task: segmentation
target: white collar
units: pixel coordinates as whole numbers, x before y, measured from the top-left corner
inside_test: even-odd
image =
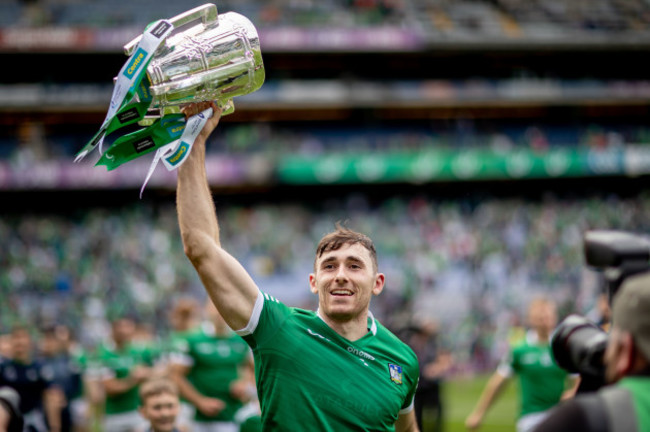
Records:
[[[368,319],[370,322],[370,327],[367,329],[371,332],[372,332],[373,336],[376,336],[377,330],[377,325],[373,314],[369,309],[368,312]],[[316,312],[317,315],[321,320],[327,324],[320,312],[320,308],[318,308]]]

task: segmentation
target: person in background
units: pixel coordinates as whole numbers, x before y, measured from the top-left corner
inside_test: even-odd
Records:
[[[520,392],[521,410],[517,425],[517,432],[529,432],[547,416],[550,409],[561,400],[574,396],[580,379],[573,377],[569,378],[568,374],[556,364],[551,352],[550,337],[557,324],[556,304],[546,298],[537,298],[530,303],[528,311],[528,321],[532,330],[527,333],[526,340],[510,349],[509,353],[489,380],[474,409],[466,420],[466,427],[471,430],[479,428],[485,415],[511,377],[517,373],[520,383]],[[567,389],[567,381],[570,382]]]
[[[70,402],[82,392],[82,383],[81,370],[65,349],[62,341],[56,331],[56,326],[48,326],[41,330],[41,334],[39,342],[39,351],[40,355],[39,359],[43,364],[47,368],[52,371],[52,381],[55,386],[63,392],[64,399],[61,409],[61,419],[60,417],[61,429],[64,432],[69,432],[73,429]]]
[[[438,339],[438,324],[432,319],[420,319],[415,325],[408,340],[408,344],[416,353],[420,367],[420,378],[415,396],[415,412],[419,430],[424,431],[422,420],[424,409],[432,409],[434,414],[433,430],[437,432],[442,431],[443,419],[443,404],[441,390],[442,378],[451,366],[451,359],[449,353],[440,349]]]
[[[153,372],[151,355],[141,346],[134,345],[132,341],[135,330],[135,322],[131,318],[121,317],[111,322],[112,339],[99,348],[99,359],[102,365],[102,383],[105,396],[105,407],[104,432],[132,432],[140,430],[147,424],[138,411],[138,388],[141,383],[152,376]]]
[[[59,432],[61,428],[61,409],[64,403],[64,396],[62,391],[52,384],[54,375],[52,370],[33,358],[34,354],[32,337],[27,327],[17,326],[11,330],[12,358],[0,362],[0,387],[5,386],[13,388],[20,397],[20,411],[24,418],[25,429],[31,429],[37,432],[43,432],[47,430],[51,432]]]
[[[139,389],[139,396],[140,404],[138,409],[140,414],[148,423],[147,432],[186,432],[188,431],[176,426],[176,420],[179,413],[180,407],[178,390],[173,382],[166,378],[161,377],[148,380],[142,383]]]
[[[235,414],[242,406],[243,400],[248,399],[245,390],[241,388],[242,370],[251,359],[249,348],[243,339],[232,331],[214,305],[208,301],[205,307],[205,313],[207,320],[200,331],[194,332],[186,338],[185,349],[176,356],[172,368],[172,375],[182,394],[196,409],[193,430],[197,432],[236,432]]]
[[[613,298],[612,311],[612,327],[603,359],[605,380],[609,384],[594,392],[581,393],[574,398],[561,404],[536,428],[534,432],[613,432],[617,431],[634,432],[650,431],[650,272],[627,277]]]
[[[170,332],[166,342],[167,362],[171,375],[173,363],[183,363],[183,353],[180,358],[174,358],[180,353],[187,352],[187,339],[191,334],[200,330],[199,326],[200,316],[199,306],[196,300],[190,297],[181,297],[176,300],[169,314]],[[191,428],[195,414],[195,408],[185,397],[180,396],[180,412],[177,418],[177,424],[182,428]]]

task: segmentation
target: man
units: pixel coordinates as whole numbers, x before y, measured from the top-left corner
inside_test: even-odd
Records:
[[[432,410],[434,415],[432,430],[438,432],[443,429],[443,404],[441,390],[443,376],[451,366],[451,356],[447,351],[440,348],[438,342],[438,324],[433,320],[426,318],[419,321],[414,327],[408,341],[409,345],[416,354],[421,368],[420,379],[416,393],[414,405],[417,423],[420,430],[424,432],[423,419],[425,411]]]
[[[572,397],[578,385],[578,378],[571,378],[572,382],[567,390],[567,382],[568,374],[555,363],[551,351],[549,339],[557,323],[556,305],[547,299],[539,298],[529,303],[528,318],[532,331],[527,333],[525,341],[513,347],[488,382],[475,408],[466,421],[466,427],[471,430],[479,428],[486,413],[492,405],[510,377],[516,373],[519,377],[521,407],[517,427],[518,432],[532,431],[537,424],[547,415],[549,410],[562,399]]]
[[[40,350],[40,360],[48,369],[52,371],[52,381],[63,393],[65,397],[63,405],[61,408],[61,430],[64,432],[71,432],[73,425],[70,404],[73,399],[82,393],[83,388],[81,370],[77,364],[65,349],[63,342],[58,335],[55,326],[48,326],[41,331],[41,337],[39,342]]]
[[[650,272],[627,278],[613,299],[612,316],[612,328],[604,357],[606,381],[612,384],[595,393],[583,394],[558,406],[545,421],[539,425],[535,432],[564,431],[599,432],[618,431],[637,432],[650,430]]]
[[[249,358],[249,348],[241,337],[235,334],[228,326],[213,304],[208,301],[205,308],[207,321],[200,330],[192,333],[186,337],[184,346],[179,346],[181,352],[172,359],[172,376],[178,387],[182,396],[196,407],[192,430],[196,432],[235,432],[239,429],[235,422],[235,414],[242,406],[244,395],[235,393],[236,384],[240,377],[240,369],[244,367]]]
[[[133,344],[132,340],[135,329],[135,322],[127,317],[121,317],[111,322],[112,340],[99,346],[99,358],[102,365],[102,382],[105,395],[105,409],[104,432],[132,432],[140,429],[145,426],[144,419],[138,414],[138,386],[153,375],[152,362],[149,353],[141,347]]]
[[[205,165],[205,142],[219,121],[220,113],[214,103],[193,104],[185,110],[185,115],[193,115],[210,106],[215,112],[200,133],[188,158],[178,171],[177,201],[179,224],[186,254],[196,269],[210,297],[230,327],[236,330],[253,349],[258,391],[262,409],[262,422],[265,430],[308,430],[312,431],[381,430],[416,431],[413,398],[418,378],[418,365],[414,352],[374,319],[369,312],[370,297],[380,294],[384,286],[385,276],[377,270],[376,252],[371,240],[363,235],[341,227],[324,237],[317,247],[313,273],[309,275],[310,290],[318,296],[319,310],[314,312],[288,307],[266,293],[262,293],[240,263],[222,248],[214,204],[207,181]]]
[[[139,391],[140,405],[138,409],[143,418],[149,422],[148,432],[178,432],[176,425],[176,419],[180,410],[178,391],[171,380],[163,378],[155,378],[146,381],[141,385]]]
[[[198,330],[198,324],[200,313],[197,302],[193,298],[187,297],[183,297],[176,300],[169,314],[170,331],[165,341],[166,361],[172,375],[174,372],[175,364],[185,364],[184,354],[178,355],[187,349],[187,337]],[[190,429],[195,415],[195,407],[181,395],[180,402],[180,410],[177,420],[178,427]]]
[[[0,387],[7,386],[13,388],[20,397],[20,411],[24,418],[25,428],[39,432],[47,430],[52,432],[61,430],[60,417],[60,412],[64,397],[61,390],[54,386],[52,381],[53,375],[52,371],[39,362],[33,359],[33,341],[29,331],[26,327],[18,326],[11,330],[12,354],[13,358],[0,363]]]

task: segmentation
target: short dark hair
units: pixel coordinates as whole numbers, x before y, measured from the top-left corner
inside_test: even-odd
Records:
[[[336,230],[322,237],[316,249],[316,257],[314,263],[314,270],[316,267],[316,260],[322,256],[326,252],[340,249],[344,245],[360,244],[368,250],[374,267],[374,270],[377,271],[378,267],[376,250],[373,241],[366,235],[352,230],[344,226],[338,221],[335,226]]]

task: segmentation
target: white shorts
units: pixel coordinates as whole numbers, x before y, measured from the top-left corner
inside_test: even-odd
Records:
[[[548,416],[549,410],[545,411],[528,414],[523,416],[517,421],[516,428],[517,432],[532,432],[536,427],[539,424]]]
[[[146,430],[150,424],[136,411],[126,412],[127,413],[111,414],[105,415],[103,432],[138,432]]]
[[[192,432],[239,432],[239,426],[234,422],[225,422],[221,421],[209,422],[199,422],[195,421],[193,425]]]

